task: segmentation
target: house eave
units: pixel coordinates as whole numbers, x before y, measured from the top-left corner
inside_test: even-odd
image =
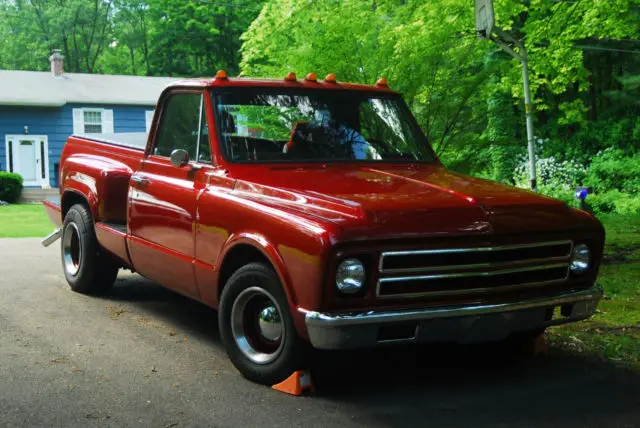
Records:
[[[0,100],[0,106],[7,106],[30,107],[60,107],[64,106],[67,102],[62,101],[36,100]]]
[[[64,101],[44,100],[0,100],[0,106],[34,107],[62,107],[67,104],[88,105],[103,105],[126,106],[132,106],[155,107],[156,103],[155,101],[141,100],[133,100],[128,102],[124,102],[121,100],[103,99],[105,100],[68,100]]]

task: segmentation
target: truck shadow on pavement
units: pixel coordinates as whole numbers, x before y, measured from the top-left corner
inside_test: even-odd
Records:
[[[514,355],[506,345],[490,344],[486,345],[434,345],[419,347],[400,347],[353,352],[314,352],[310,368],[316,389],[313,397],[326,405],[337,406],[357,421],[378,426],[424,426],[428,421],[437,426],[451,425],[478,426],[640,426],[640,374],[584,355],[570,353],[552,347],[548,356],[529,358]],[[105,300],[127,303],[186,333],[200,338],[218,349],[222,349],[217,329],[217,314],[215,310],[135,276],[119,281]]]

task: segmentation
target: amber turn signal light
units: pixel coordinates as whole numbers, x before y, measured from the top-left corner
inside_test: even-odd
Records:
[[[336,83],[336,78],[335,74],[331,73],[327,75],[324,80],[328,83]]]
[[[285,77],[285,81],[290,81],[288,82],[296,81],[297,79],[296,74],[293,72],[289,72]]]
[[[388,87],[387,79],[383,77],[384,78],[380,78],[376,83],[376,86],[387,87]]]
[[[225,80],[228,79],[227,74],[224,70],[220,70],[216,72],[215,79]]]

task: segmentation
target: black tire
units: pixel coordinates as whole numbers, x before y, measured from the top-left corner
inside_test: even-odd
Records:
[[[251,263],[237,270],[228,281],[222,292],[218,315],[221,340],[231,361],[244,377],[254,382],[267,385],[272,385],[283,381],[295,371],[302,368],[308,347],[299,337],[295,328],[285,293],[277,275],[270,267],[262,263]],[[276,344],[262,355],[271,355],[272,360],[257,362],[245,353],[247,345],[258,350],[260,342],[264,345],[256,316],[255,320],[251,317],[252,309],[247,309],[250,305],[251,300],[242,304],[246,295],[256,294],[255,298],[267,301],[266,306],[262,305],[263,310],[273,302],[280,314],[281,335]],[[246,337],[243,352],[234,333],[234,317],[234,305],[237,312],[243,314],[242,319],[244,328],[240,329]],[[258,339],[252,343],[251,329],[255,330]],[[260,310],[260,301],[253,311],[257,315]],[[235,327],[236,335],[239,330],[237,321]],[[262,297],[259,293],[266,293]]]
[[[103,252],[96,239],[91,213],[87,207],[81,204],[76,204],[71,207],[65,216],[61,241],[61,258],[66,280],[73,291],[84,294],[101,294],[108,290],[114,283],[118,274],[119,266],[111,256]]]

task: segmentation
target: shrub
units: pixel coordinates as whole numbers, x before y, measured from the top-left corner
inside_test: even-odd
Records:
[[[536,164],[537,183],[540,188],[546,188],[551,189],[555,192],[573,192],[575,188],[581,184],[586,174],[585,168],[578,162],[571,160],[559,160],[552,156],[544,158],[538,158]],[[514,181],[517,187],[529,188],[529,169],[528,158],[523,157],[519,161],[514,173]]]
[[[21,194],[23,186],[23,178],[19,174],[10,172],[0,171],[0,200],[12,203],[17,201]]]
[[[594,188],[595,193],[603,193],[613,190],[617,190],[630,195],[637,195],[640,189],[640,154],[635,154],[631,156],[625,154],[622,150],[618,149],[608,148],[597,154],[592,160],[587,173],[585,184]]]
[[[623,193],[617,190],[613,190],[608,192],[588,196],[586,200],[587,203],[594,213],[614,213],[624,215],[640,215],[640,196]]]

